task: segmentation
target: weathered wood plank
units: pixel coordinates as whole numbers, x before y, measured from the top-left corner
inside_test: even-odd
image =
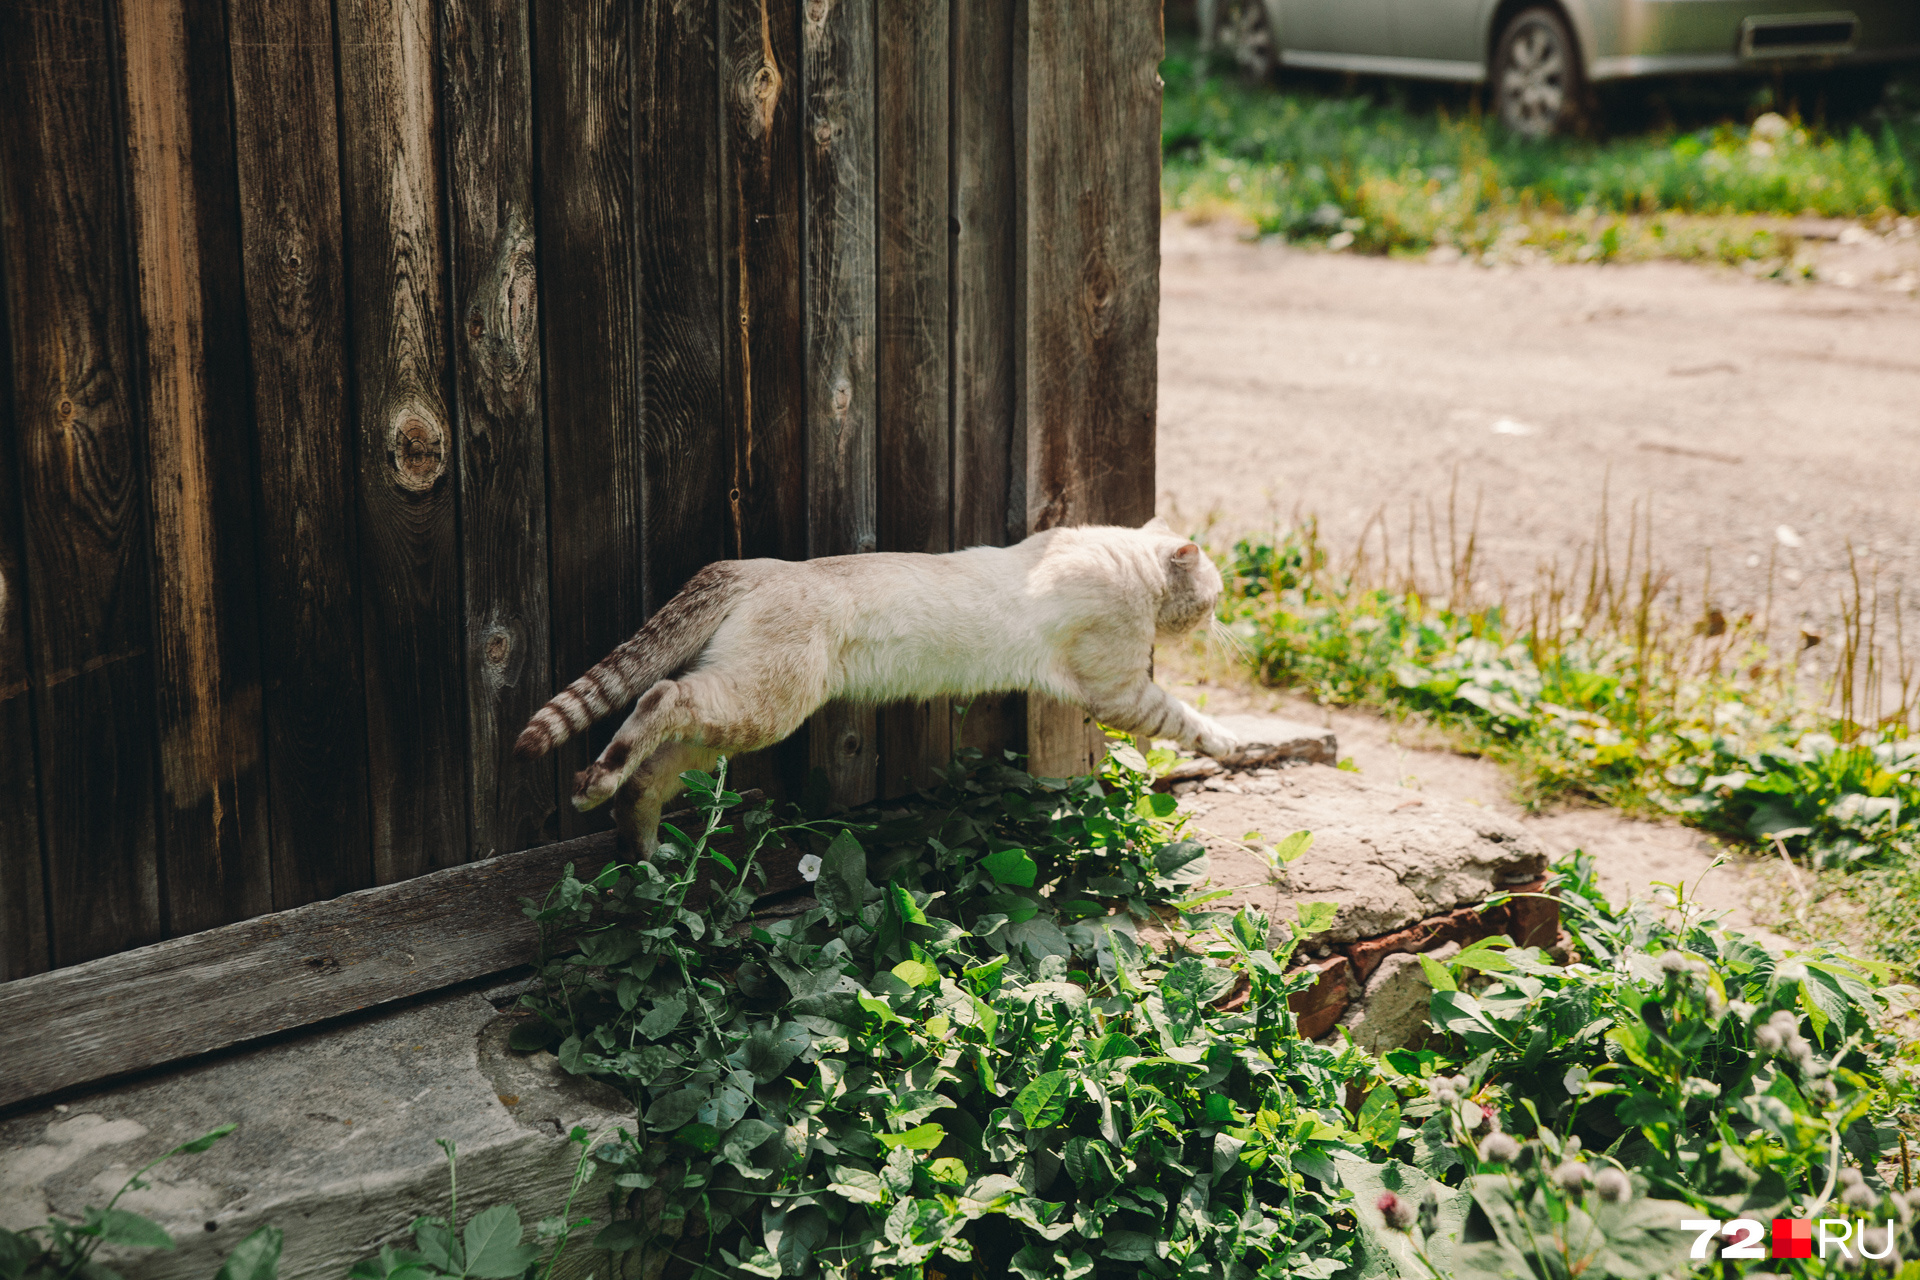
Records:
[[[811,558],[876,550],[876,437],[875,222],[878,181],[875,166],[875,6],[867,0],[820,0],[805,7],[801,16],[801,90],[805,122],[802,196],[805,240],[804,324],[805,330],[808,554]],[[834,702],[810,721],[811,766],[825,771],[834,802],[857,805],[875,796],[878,775],[874,710]]]
[[[0,1037],[0,1109],[60,1090],[176,1061],[529,964],[538,939],[518,899],[543,895],[571,862],[579,872],[593,874],[617,857],[612,833],[596,835],[434,872],[399,885],[383,886],[171,940],[108,958],[0,985],[0,1027],[33,1028],[33,1034]],[[765,897],[799,888],[798,850],[783,847],[761,853],[768,875]],[[740,866],[746,849],[732,837],[714,843]],[[688,898],[696,906],[710,895],[704,882]]]
[[[877,545],[881,551],[942,552],[953,549],[950,301],[949,0],[889,0],[877,12],[877,274],[876,299]],[[953,716],[949,699],[881,708],[877,716],[880,795],[892,797],[928,784],[951,758]]]
[[[43,854],[39,822],[38,771],[32,710],[32,676],[25,630],[27,604],[18,475],[14,447],[16,436],[12,388],[6,259],[0,253],[0,741],[10,745],[0,756],[0,983],[42,971],[49,966]]]
[[[1024,75],[1025,126],[1021,160],[1025,220],[1019,273],[1021,428],[1025,449],[1025,505],[1029,532],[1065,524],[1108,523],[1138,525],[1153,514],[1158,279],[1160,62],[1163,46],[1159,7],[1118,0],[1028,0]],[[1036,698],[1029,700],[1028,736],[1031,766],[1038,774],[1084,772],[1104,748],[1083,713]]]
[[[727,557],[730,521],[726,424],[723,417],[722,312],[719,169],[721,145],[718,4],[643,0],[637,7],[639,58],[635,84],[635,165],[638,175],[637,233],[641,268],[645,434],[646,612],[657,610],[706,564]]]
[[[640,270],[632,224],[635,196],[631,5],[614,0],[537,0],[533,29],[537,91],[538,215],[542,246],[541,306],[546,345],[547,428],[551,491],[560,498],[551,508],[553,665],[556,685],[573,679],[638,629],[644,614],[644,434],[641,374]],[[557,751],[560,778],[569,779],[611,735],[614,725],[606,724]],[[582,816],[563,803],[559,811],[561,835],[578,834],[607,826],[606,809]]]
[[[954,546],[1001,545],[1026,537],[1026,511],[1012,506],[1011,475],[1015,405],[1015,362],[1016,159],[1013,61],[1015,7],[1000,0],[954,0],[951,34],[953,96],[951,208],[953,244],[952,362],[953,504]]]
[[[6,260],[19,480],[25,527],[27,636],[31,645],[43,834],[52,903],[50,942],[52,963],[71,964],[155,940],[163,931],[154,804],[155,746],[148,575],[151,554],[133,389],[124,211],[116,171],[122,140],[116,128],[111,37],[101,6],[0,6],[0,255]]]
[[[449,230],[462,564],[465,593],[466,765],[470,803],[469,848],[477,858],[528,848],[553,837],[556,799],[552,767],[530,767],[513,759],[510,746],[519,729],[551,692],[547,489],[533,192],[533,107],[527,6],[519,0],[449,0],[442,12],[450,218]]]
[[[728,490],[732,556],[798,559],[807,555],[801,217],[801,116],[798,0],[722,0],[722,217],[724,352],[724,414],[728,435]],[[796,735],[778,747],[733,762],[741,784],[764,787],[778,795],[798,794],[807,774],[807,735]]]
[[[257,623],[252,424],[249,419],[238,225],[221,0],[131,0],[117,6],[127,144],[127,176],[144,393],[147,474],[153,537],[154,672],[161,768],[160,834],[165,863],[166,933],[177,936],[272,909]]]
[[[349,330],[358,423],[358,510],[373,862],[376,882],[386,883],[465,861],[468,855],[467,780],[461,763],[467,741],[461,570],[456,515],[455,443],[447,410],[442,205],[435,72],[436,28],[431,0],[344,0],[339,5],[342,154],[348,239]]]
[[[347,399],[346,309],[331,7],[326,0],[228,0],[230,56],[259,487],[262,664],[269,772],[274,904],[285,909],[372,883],[367,806],[366,743],[354,519],[352,411]]]
[[[1014,467],[1016,313],[1014,280],[1017,240],[1015,29],[1020,7],[1000,0],[953,0],[950,35],[952,94],[951,142],[953,527],[954,546],[1003,545],[1027,536],[1023,486],[1013,484],[1025,466]],[[1026,750],[1026,697],[1017,693],[978,697],[956,711],[955,744],[994,753],[1003,749]]]

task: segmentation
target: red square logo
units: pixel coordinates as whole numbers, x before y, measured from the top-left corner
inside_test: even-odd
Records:
[[[1772,1224],[1772,1247],[1771,1256],[1776,1259],[1799,1259],[1810,1258],[1812,1254],[1813,1223],[1804,1219],[1773,1219]]]

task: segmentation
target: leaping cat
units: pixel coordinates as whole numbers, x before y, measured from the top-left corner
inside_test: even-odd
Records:
[[[521,759],[537,759],[637,696],[632,712],[599,759],[576,776],[573,803],[582,812],[616,798],[620,834],[642,857],[653,854],[662,806],[682,789],[681,772],[711,769],[719,757],[764,749],[787,737],[831,698],[867,704],[1011,691],[1039,692],[1084,707],[1103,723],[1221,757],[1238,745],[1221,725],[1164,692],[1151,678],[1154,642],[1177,640],[1212,619],[1222,587],[1220,573],[1199,548],[1156,518],[1140,529],[1100,526],[1049,529],[1010,547],[979,547],[945,554],[871,553],[794,562],[766,559],[716,562],[703,568],[632,637],[535,713],[514,744]]]

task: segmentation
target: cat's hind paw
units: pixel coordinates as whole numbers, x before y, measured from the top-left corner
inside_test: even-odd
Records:
[[[611,770],[596,762],[576,775],[572,803],[577,812],[587,812],[604,803],[616,793],[622,781],[621,775],[616,770]]]

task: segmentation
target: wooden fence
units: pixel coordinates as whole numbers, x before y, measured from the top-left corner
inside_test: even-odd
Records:
[[[11,978],[590,830],[559,798],[593,743],[531,768],[508,753],[532,708],[628,634],[708,560],[998,544],[1051,524],[1143,520],[1151,513],[1157,288],[1160,8],[1154,0],[53,0],[0,6],[0,889],[0,978]],[[961,742],[1031,747],[1043,769],[1085,763],[1089,740],[1077,711],[984,700],[974,706],[823,711],[807,734],[739,768],[751,782],[789,786],[819,766],[844,801],[897,790]]]

